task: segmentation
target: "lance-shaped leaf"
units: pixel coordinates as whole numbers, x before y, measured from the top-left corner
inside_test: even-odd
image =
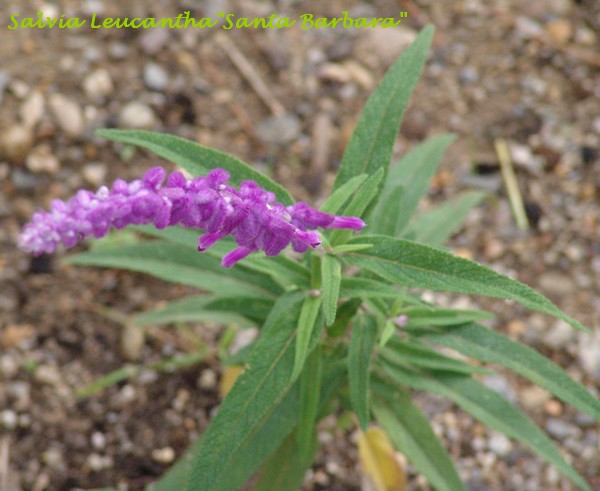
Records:
[[[320,211],[331,214],[336,214],[339,212],[349,199],[358,189],[369,176],[366,174],[362,174],[352,178],[330,195],[323,203],[320,208]]]
[[[456,138],[452,135],[440,135],[427,140],[409,152],[396,163],[390,170],[383,190],[381,199],[370,217],[371,222],[369,233],[379,233],[394,236],[398,235],[404,228],[415,211],[420,200],[427,192],[429,184],[439,165],[442,154],[448,146]]]
[[[365,105],[360,119],[344,154],[334,186],[334,191],[355,176],[365,173],[372,175],[380,168],[387,169],[392,156],[393,148],[403,114],[411,94],[420,76],[433,35],[434,27],[428,26],[422,30],[416,39],[402,54],[388,71]]]
[[[337,257],[327,254],[322,257],[321,272],[321,283],[322,305],[326,325],[330,325],[335,321],[337,310],[337,303],[339,295],[342,276],[340,260]]]
[[[295,380],[301,373],[306,359],[310,353],[310,347],[311,341],[315,336],[319,336],[323,326],[323,318],[319,315],[322,300],[321,296],[315,296],[307,295],[302,306],[298,320],[297,331],[297,337],[295,345],[295,358],[293,370],[291,378]]]
[[[371,243],[373,247],[365,250],[349,252],[342,256],[344,262],[364,268],[391,282],[408,287],[480,295],[516,301],[529,308],[543,312],[564,320],[576,328],[586,330],[584,326],[564,313],[545,297],[529,287],[517,281],[513,280],[475,262],[457,257],[446,251],[410,241],[382,236],[362,236],[355,239],[361,243]]]
[[[378,423],[384,428],[394,444],[406,457],[420,473],[424,475],[434,488],[438,491],[465,491],[465,487],[460,478],[446,450],[438,440],[427,420],[416,406],[412,403],[408,394],[400,390],[396,390],[393,399],[388,395],[392,388],[374,383],[374,389],[381,395],[373,400],[373,412]]]
[[[417,389],[436,393],[449,398],[490,428],[503,432],[508,436],[523,442],[541,457],[553,465],[567,476],[571,481],[584,490],[591,491],[591,489],[579,474],[564,459],[551,440],[526,416],[499,394],[480,383],[470,377],[439,372],[423,373],[382,362],[384,369],[389,376],[397,382]]]
[[[252,489],[252,491],[297,491],[301,486],[307,470],[311,465],[318,450],[318,442],[314,428],[311,428],[309,436],[309,446],[307,450],[302,451],[298,444],[296,435],[290,435],[276,451],[267,462],[262,471],[258,482]]]
[[[369,391],[370,369],[372,355],[377,333],[377,325],[375,320],[371,315],[365,314],[358,314],[354,321],[350,343],[348,359],[348,371],[350,391],[350,398],[353,410],[356,414],[363,430],[366,430],[368,424],[370,419],[369,404],[369,399],[370,395]]]
[[[194,176],[205,175],[210,169],[223,168],[230,173],[232,183],[237,184],[248,179],[257,182],[261,187],[274,193],[279,201],[286,205],[290,205],[294,202],[288,191],[280,185],[232,155],[210,148],[174,135],[138,130],[103,129],[96,132],[98,136],[114,141],[142,147],[184,168]]]
[[[583,387],[576,382],[561,368],[533,349],[520,343],[511,340],[506,337],[483,326],[474,323],[470,323],[441,331],[420,334],[418,330],[412,331],[423,339],[442,345],[470,357],[484,362],[498,364],[511,369],[547,390],[559,398],[600,421],[600,402],[595,398]]]
[[[454,372],[464,374],[471,374],[475,373],[484,374],[489,374],[493,373],[491,370],[469,364],[442,354],[435,351],[429,347],[415,340],[408,342],[402,341],[399,337],[395,336],[388,341],[387,348],[381,352],[381,356],[387,361],[394,365],[405,366],[412,365],[416,367],[447,372]]]
[[[257,294],[272,298],[281,288],[269,278],[249,271],[242,271],[236,268],[223,268],[218,259],[210,255],[199,253],[194,249],[163,241],[150,241],[150,242],[91,251],[67,257],[64,261],[70,264],[118,268],[146,273],[164,280],[176,283],[190,285],[220,295],[256,296]]]
[[[408,239],[434,246],[440,246],[444,244],[456,230],[460,227],[467,216],[468,212],[475,206],[485,197],[485,193],[478,191],[468,191],[448,200],[441,205],[437,207],[419,214],[415,216],[402,233],[402,237]]]
[[[297,292],[285,294],[277,301],[247,361],[246,370],[237,380],[220,407],[219,411],[202,437],[201,443],[194,455],[193,467],[187,487],[188,491],[195,491],[200,484],[204,491],[236,489],[261,461],[260,459],[251,459],[251,464],[246,465],[237,485],[231,484],[229,475],[236,466],[236,454],[255,442],[255,435],[263,426],[291,389],[294,380],[291,376],[294,363],[296,328],[303,295]],[[307,349],[308,354],[314,348],[317,338],[312,338]],[[261,450],[257,446],[256,453]]]

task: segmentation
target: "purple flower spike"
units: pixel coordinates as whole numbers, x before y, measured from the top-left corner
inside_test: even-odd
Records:
[[[167,176],[163,168],[157,166],[147,171],[142,179],[129,182],[119,179],[115,181],[110,189],[103,186],[95,193],[82,190],[68,201],[53,200],[50,212],[38,211],[23,229],[19,238],[19,248],[35,255],[54,252],[60,243],[67,248],[72,247],[88,236],[103,237],[113,227],[120,229],[132,224],[152,224],[159,229],[174,225],[204,230],[198,241],[198,251],[204,251],[226,235],[233,235],[239,247],[223,257],[222,264],[229,268],[251,253],[261,250],[270,256],[277,255],[291,243],[294,251],[301,252],[320,246],[321,240],[316,228],[343,228],[359,231],[365,224],[360,218],[336,216],[321,212],[301,203],[286,207],[275,201],[275,195],[252,181],[243,181],[238,190],[228,185],[229,175],[224,169],[214,169],[206,176],[187,180],[180,172],[174,172]]]

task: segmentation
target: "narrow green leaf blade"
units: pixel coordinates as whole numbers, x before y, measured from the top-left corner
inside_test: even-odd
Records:
[[[322,300],[321,296],[315,296],[307,295],[303,303],[298,321],[297,332],[297,337],[295,347],[295,354],[294,365],[291,378],[295,380],[300,374],[304,366],[305,361],[309,353],[309,345],[315,334],[318,336],[323,326],[323,321],[319,316],[319,312]]]
[[[82,253],[67,257],[64,261],[69,264],[118,268],[146,273],[167,281],[193,286],[218,295],[262,295],[272,298],[281,288],[269,278],[246,270],[234,268],[224,268],[218,259],[210,255],[199,253],[194,249],[163,241],[150,241],[138,244],[121,246]]]
[[[369,390],[370,366],[372,355],[377,333],[377,325],[375,320],[371,315],[363,314],[359,314],[355,319],[351,336],[348,359],[348,371],[350,391],[350,399],[353,411],[355,412],[362,428],[365,432],[370,420],[369,401],[370,394]]]
[[[312,440],[315,431],[317,414],[319,408],[322,376],[322,354],[321,349],[317,346],[308,358],[299,380],[300,386],[300,395],[299,399],[300,415],[297,434],[300,453],[306,458],[310,456],[313,443]]]
[[[579,487],[587,491],[592,490],[579,474],[564,459],[551,440],[526,416],[496,392],[469,377],[457,375],[434,372],[427,376],[411,370],[389,365],[384,365],[385,371],[398,382],[411,386],[417,389],[437,393],[450,399],[488,426],[522,442],[528,446],[541,457],[553,465]]]
[[[341,262],[337,257],[327,254],[322,257],[321,272],[321,283],[322,305],[326,325],[330,325],[335,321],[337,310],[337,302],[339,297],[340,285],[342,277]]]
[[[584,326],[558,309],[550,300],[520,282],[513,280],[475,262],[457,257],[446,251],[410,241],[382,236],[362,236],[354,240],[361,243],[371,243],[373,247],[362,251],[348,252],[343,257],[343,262],[364,268],[389,281],[408,287],[480,295],[516,301],[529,308],[543,312],[564,320],[576,328],[586,330]]]
[[[371,217],[373,225],[369,232],[396,236],[402,231],[415,211],[420,200],[426,194],[429,184],[439,165],[442,154],[455,138],[453,135],[441,135],[430,138],[412,150],[399,160],[397,164],[390,169],[382,195],[381,205],[377,207]],[[395,194],[397,199],[393,201]],[[389,218],[394,217],[395,221]]]
[[[448,356],[442,354],[414,340],[410,342],[405,342],[397,337],[393,337],[387,344],[387,349],[383,350],[380,355],[387,361],[395,365],[403,366],[412,365],[416,367],[447,372],[451,372],[470,375],[474,373],[485,374],[494,373],[490,370],[472,365]]]
[[[355,176],[365,173],[372,175],[379,169],[387,169],[392,156],[393,147],[404,112],[410,96],[420,76],[433,35],[433,26],[426,26],[414,41],[402,54],[388,71],[365,105],[361,117],[344,154],[334,186],[334,191]]]
[[[209,169],[222,168],[230,173],[232,182],[236,184],[249,179],[258,183],[261,187],[274,193],[279,201],[286,205],[290,205],[294,202],[288,191],[280,185],[235,157],[228,154],[173,135],[139,130],[102,129],[95,132],[99,136],[114,141],[135,145],[146,149],[184,168],[195,176],[205,175]]]
[[[511,369],[535,383],[577,409],[592,416],[600,421],[600,402],[589,393],[586,389],[576,382],[560,367],[531,348],[508,338],[481,325],[473,323],[455,327],[439,332],[424,335],[419,337],[455,350],[465,355],[487,363],[495,363]]]
[[[375,398],[373,402],[373,411],[376,419],[390,437],[395,446],[402,452],[421,474],[423,474],[437,491],[465,491],[466,489],[459,476],[446,450],[438,440],[427,420],[415,405],[411,401],[409,396],[404,391],[396,391],[396,397],[392,400],[386,400],[382,398]]]
[[[409,239],[435,246],[442,246],[460,226],[466,218],[469,211],[483,200],[485,193],[478,191],[468,191],[460,194],[437,207],[417,215],[413,219],[402,233],[403,237]]]
[[[398,298],[400,295],[399,291],[395,288],[384,282],[372,279],[359,277],[343,277],[341,282],[340,291],[340,297],[354,297],[369,298],[373,297],[394,298]]]
[[[302,485],[306,472],[311,465],[315,457],[318,450],[318,443],[315,430],[312,427],[309,434],[309,446],[307,451],[302,452],[298,444],[295,435],[288,437],[266,463],[261,473],[260,478],[256,485],[252,489],[252,491],[297,491]]]
[[[139,325],[164,324],[178,322],[188,322],[209,321],[223,323],[234,323],[246,328],[257,322],[262,323],[273,305],[272,301],[266,298],[250,297],[223,297],[216,299],[206,296],[192,296],[179,300],[171,302],[159,308],[138,314],[133,317],[133,321]]]
[[[351,216],[362,217],[369,206],[379,193],[380,185],[384,176],[384,169],[380,168],[374,174],[370,176],[356,193],[348,205],[342,213],[346,216]],[[346,242],[354,233],[349,230],[335,230],[331,233],[330,242],[332,246],[337,246]]]
[[[239,486],[224,487],[227,475],[234,466],[237,452],[246,447],[255,438],[255,432],[261,428],[291,389],[293,382],[291,375],[293,367],[297,320],[299,315],[302,295],[296,292],[285,294],[277,301],[248,359],[247,368],[237,380],[220,407],[219,411],[202,437],[201,443],[193,457],[193,467],[187,487],[188,491],[195,491],[200,482],[204,491],[235,489]],[[309,353],[315,345],[314,340],[307,349]],[[253,472],[250,466],[243,473]],[[261,462],[252,462],[257,465]]]
[[[346,203],[357,190],[364,181],[368,178],[368,174],[362,174],[352,178],[332,193],[323,203],[320,208],[320,211],[335,215]]]

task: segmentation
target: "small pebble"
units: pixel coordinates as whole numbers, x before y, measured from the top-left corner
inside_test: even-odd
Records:
[[[57,157],[52,152],[50,145],[46,143],[43,143],[33,148],[27,157],[25,162],[28,169],[34,173],[39,173],[41,172],[51,174],[57,173],[60,169],[60,163]]]
[[[44,114],[45,100],[41,92],[35,90],[30,93],[21,106],[19,112],[21,120],[26,127],[33,128],[42,118]]]
[[[0,157],[3,157],[14,162],[19,162],[23,161],[30,149],[33,143],[33,135],[31,131],[27,126],[19,124],[14,124],[1,130],[0,133]]]
[[[497,392],[511,402],[516,402],[516,395],[515,390],[511,387],[509,382],[504,376],[500,375],[490,375],[483,378],[483,383],[489,388]]]
[[[94,448],[98,450],[101,450],[105,448],[106,444],[106,436],[102,433],[97,431],[93,433],[92,434],[91,439],[91,443]]]
[[[268,144],[281,145],[292,142],[300,135],[301,127],[300,121],[295,115],[287,113],[281,116],[272,116],[263,120],[258,124],[257,131],[258,135],[262,141]]]
[[[145,53],[150,55],[155,54],[169,41],[170,37],[169,28],[154,28],[152,29],[145,29],[138,38],[142,49]]]
[[[496,455],[501,457],[509,454],[513,447],[510,439],[501,433],[495,433],[489,438],[488,445],[489,449]]]
[[[19,367],[17,362],[14,357],[10,354],[5,354],[0,357],[0,374],[9,379],[13,377],[17,374]]]
[[[84,129],[84,122],[83,113],[78,103],[67,97],[61,94],[52,94],[49,98],[49,106],[56,122],[61,130],[65,132],[68,136],[75,137],[80,135]]]
[[[0,69],[0,102],[2,102],[4,92],[10,81],[10,75],[4,71]]]
[[[207,368],[202,371],[198,380],[198,385],[201,389],[208,390],[212,390],[216,388],[217,382],[217,376],[214,370]]]
[[[101,98],[110,95],[114,88],[113,82],[109,72],[105,69],[98,69],[87,75],[83,82],[83,87],[87,96],[93,99]]]
[[[165,447],[160,449],[154,449],[151,454],[153,460],[158,463],[163,464],[169,464],[174,461],[175,457],[175,451],[170,447]]]
[[[579,335],[578,352],[578,356],[581,367],[589,374],[595,377],[600,377],[600,335],[597,331],[592,334],[583,333]]]
[[[100,472],[100,471],[112,468],[114,464],[113,459],[109,456],[105,456],[95,453],[91,453],[87,458],[86,463],[90,470],[94,472]]]
[[[137,101],[133,101],[126,104],[122,109],[119,115],[119,125],[124,128],[151,129],[156,123],[156,117],[152,109],[147,105]]]
[[[18,416],[16,412],[9,409],[0,412],[0,424],[6,429],[10,431],[17,427],[18,420]]]
[[[91,184],[97,186],[99,186],[106,182],[107,169],[106,165],[101,163],[89,163],[83,166],[82,173],[83,177]]]
[[[149,62],[145,65],[143,69],[143,79],[144,83],[149,89],[161,92],[167,88],[169,81],[169,77],[167,71],[161,66],[156,63]]]
[[[51,447],[45,451],[42,455],[42,459],[46,465],[52,469],[56,470],[60,470],[64,469],[65,465],[64,458],[62,453],[60,449]]]
[[[39,382],[43,384],[56,386],[60,384],[62,380],[61,374],[57,367],[53,365],[39,365],[36,369],[34,373],[34,379]]]
[[[121,332],[120,349],[122,356],[128,361],[137,361],[140,359],[145,343],[145,333],[143,328],[132,323],[127,323]]]
[[[545,390],[540,387],[536,386],[532,386],[523,389],[519,392],[520,400],[524,408],[530,411],[541,410],[550,398],[550,394]]]
[[[564,439],[568,436],[580,434],[581,432],[577,427],[561,419],[555,418],[549,418],[546,422],[545,427],[546,431],[556,438],[560,440]]]
[[[563,320],[555,320],[553,323],[549,331],[543,335],[542,342],[547,346],[554,349],[562,349],[571,343],[575,338],[575,330]]]

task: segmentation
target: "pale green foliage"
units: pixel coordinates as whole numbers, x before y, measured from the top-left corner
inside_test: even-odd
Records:
[[[162,479],[146,488],[150,491],[235,491],[259,471],[254,490],[296,490],[317,452],[316,425],[324,416],[344,410],[355,413],[361,428],[377,421],[393,442],[438,491],[463,491],[465,487],[444,447],[410,397],[410,388],[445,395],[485,424],[523,442],[584,490],[591,489],[541,430],[512,404],[477,381],[489,363],[511,369],[600,421],[600,403],[556,365],[538,353],[480,325],[490,315],[480,311],[442,309],[421,300],[418,290],[435,290],[486,296],[514,302],[567,321],[579,330],[584,327],[531,288],[472,261],[459,258],[441,247],[484,194],[470,191],[442,205],[418,214],[417,207],[438,167],[443,151],[454,140],[449,134],[431,138],[406,154],[388,170],[402,116],[424,64],[434,30],[428,26],[390,69],[368,101],[341,163],[332,195],[321,206],[325,212],[365,217],[370,233],[354,236],[345,230],[330,233],[324,250],[309,251],[301,261],[286,257],[250,256],[231,269],[220,267],[219,258],[232,246],[224,240],[202,255],[195,251],[196,232],[177,228],[157,231],[144,226],[139,228],[155,240],[108,246],[69,258],[73,264],[122,268],[147,273],[168,281],[194,286],[204,292],[133,317],[139,324],[209,320],[261,328],[256,342],[224,362],[246,366],[203,435]],[[101,133],[105,138],[146,148],[197,174],[218,166],[230,171],[234,183],[250,178],[275,193],[284,204],[293,203],[290,194],[278,184],[230,155],[175,137],[148,132],[107,130]],[[467,360],[448,355],[448,349],[465,355]],[[400,315],[408,316],[404,326],[395,323]]]

